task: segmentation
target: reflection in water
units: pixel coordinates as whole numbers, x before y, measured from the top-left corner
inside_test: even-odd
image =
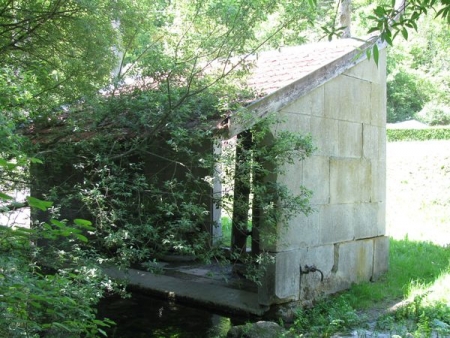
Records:
[[[171,337],[182,338],[194,337],[197,338],[203,337],[207,338],[220,337],[225,337],[228,330],[231,326],[244,323],[246,320],[233,320],[233,325],[231,319],[215,314],[210,311],[202,309],[188,307],[180,304],[139,294],[133,294],[131,298],[126,299],[116,298],[103,299],[99,305],[99,318],[107,317],[115,321],[117,325],[107,331],[108,337],[115,338]]]

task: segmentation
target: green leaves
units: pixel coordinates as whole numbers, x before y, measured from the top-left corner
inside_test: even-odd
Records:
[[[375,24],[369,29],[368,33],[379,32],[381,40],[386,42],[392,46],[394,38],[400,33],[406,41],[409,37],[408,29],[413,29],[418,32],[418,24],[423,17],[427,15],[429,11],[435,11],[436,13],[435,18],[442,18],[450,23],[450,2],[446,0],[440,2],[432,0],[416,0],[412,1],[407,1],[404,8],[395,8],[395,0],[391,4],[379,5],[373,10],[373,14],[367,18]]]
[[[37,198],[29,196],[26,198],[30,207],[32,207],[45,211],[53,205],[53,202],[41,200]]]
[[[5,201],[9,200],[13,200],[13,197],[9,196],[10,195],[5,194],[2,192],[0,192],[0,199]]]
[[[376,64],[378,67],[379,56],[379,52],[378,45],[375,43],[372,50],[373,50],[373,57]]]

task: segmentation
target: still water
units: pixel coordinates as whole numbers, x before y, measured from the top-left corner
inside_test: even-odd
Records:
[[[156,337],[160,338],[164,337],[179,338],[199,338],[203,337],[208,338],[225,337],[227,332],[232,325],[244,324],[247,320],[244,318],[232,318],[219,315],[207,310],[185,306],[180,304],[143,295],[134,293],[131,297],[126,299],[116,298],[109,298],[102,300],[99,306],[99,318],[106,317],[115,321],[117,325],[106,331],[109,338],[139,338]]]

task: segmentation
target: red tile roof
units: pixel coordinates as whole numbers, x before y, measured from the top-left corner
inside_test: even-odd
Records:
[[[311,44],[293,47],[284,47],[277,51],[273,51],[263,52],[254,57],[254,67],[247,82],[249,86],[262,94],[269,94],[303,77],[363,45],[363,41],[351,39],[340,39],[334,41]]]

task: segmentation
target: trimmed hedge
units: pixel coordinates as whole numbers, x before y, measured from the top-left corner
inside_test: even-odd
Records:
[[[425,129],[387,129],[387,142],[406,141],[415,141],[438,140],[450,140],[450,128],[429,128]]]

